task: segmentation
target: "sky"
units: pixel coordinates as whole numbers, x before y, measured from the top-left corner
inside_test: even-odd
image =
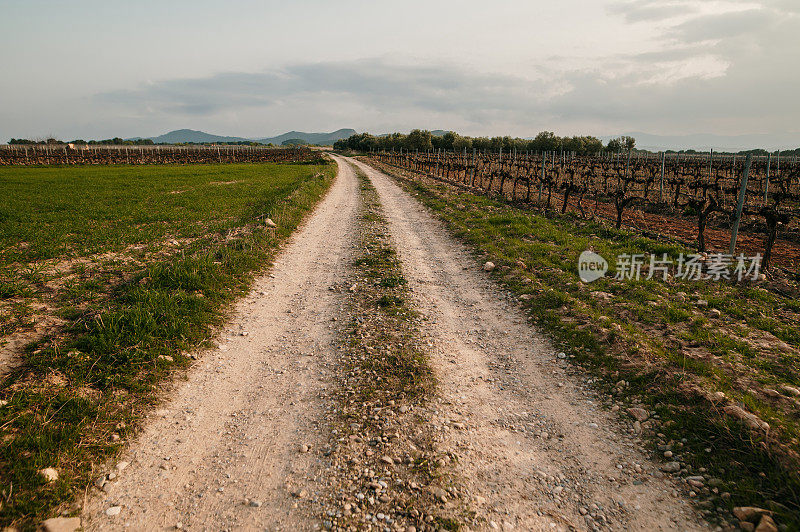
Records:
[[[459,1],[305,0],[286,1],[122,0],[24,1],[0,0],[0,49],[4,50],[0,80],[0,140],[53,136],[63,139],[153,136],[185,127],[222,135],[266,137],[292,130],[319,132],[347,128],[378,133],[424,128],[454,130],[467,135],[509,135],[530,137],[545,129],[561,135],[611,135],[637,131],[661,135],[715,134],[720,135],[766,134],[779,145],[800,138],[800,0],[659,0]]]

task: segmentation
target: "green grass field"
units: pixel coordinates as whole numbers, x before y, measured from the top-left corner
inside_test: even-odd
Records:
[[[209,340],[233,299],[247,288],[252,277],[270,263],[279,243],[287,237],[327,190],[336,172],[334,164],[239,164],[233,165],[0,168],[0,335],[0,346],[25,345],[0,391],[0,467],[0,524],[30,528],[40,519],[64,512],[77,513],[71,502],[91,481],[92,467],[115,453],[134,432],[142,409],[158,399],[158,385],[174,371],[188,365],[190,352]],[[58,469],[60,479],[49,483],[36,472],[49,466]],[[268,217],[277,225],[273,229],[265,224]]]
[[[696,497],[701,510],[711,519],[734,506],[753,505],[772,509],[784,521],[800,527],[800,476],[797,469],[800,453],[800,402],[790,389],[800,388],[800,304],[785,281],[734,284],[729,282],[679,280],[616,280],[609,276],[586,285],[579,280],[577,264],[580,253],[589,248],[607,258],[636,253],[676,256],[691,251],[676,244],[661,242],[578,218],[551,213],[546,216],[510,204],[416,176],[402,184],[447,223],[454,233],[498,266],[493,275],[517,296],[532,318],[575,361],[600,378],[595,385],[619,402],[657,412],[661,421],[649,429],[657,458],[665,448],[678,449],[683,462],[720,482],[712,489],[707,486]],[[721,411],[731,401],[769,423],[769,431],[753,431]],[[384,170],[399,176],[395,169],[382,166]]]

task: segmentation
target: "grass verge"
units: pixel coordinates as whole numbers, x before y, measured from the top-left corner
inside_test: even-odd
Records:
[[[571,216],[537,214],[499,199],[473,194],[419,175],[366,161],[399,178],[404,187],[442,218],[454,233],[498,266],[493,276],[517,295],[533,321],[561,345],[571,359],[602,379],[598,384],[617,405],[645,407],[651,417],[640,428],[651,439],[653,454],[679,463],[679,475],[707,519],[724,524],[736,523],[730,512],[736,506],[759,506],[772,511],[781,526],[796,529],[800,524],[800,477],[798,467],[800,404],[795,393],[800,382],[799,307],[791,284],[681,281],[677,279],[638,281],[604,278],[588,285],[578,281],[577,256],[588,248],[608,258],[624,253],[665,254],[674,258],[691,250]],[[734,406],[757,418],[738,416]],[[702,476],[695,486],[686,478]]]
[[[142,414],[159,400],[159,390],[174,374],[189,365],[194,351],[208,343],[233,300],[246,291],[253,277],[269,264],[280,246],[324,194],[335,176],[335,164],[317,165],[264,164],[175,167],[31,168],[1,170],[11,177],[2,184],[4,195],[11,190],[30,198],[29,207],[19,197],[4,209],[0,224],[3,264],[16,271],[30,269],[48,272],[44,278],[26,278],[26,291],[13,297],[47,300],[59,313],[64,325],[26,345],[19,366],[5,378],[0,391],[0,525],[32,530],[41,519],[80,512],[75,499],[82,495],[92,478],[93,467],[114,455],[135,432]],[[50,481],[38,472],[48,467],[57,470],[58,478]],[[66,269],[57,267],[67,260],[72,264]],[[276,227],[265,224],[270,217]]]

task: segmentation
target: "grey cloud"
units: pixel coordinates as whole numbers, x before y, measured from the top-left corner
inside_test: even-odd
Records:
[[[96,100],[133,110],[133,115],[189,117],[212,119],[222,113],[257,112],[264,116],[320,116],[328,123],[341,120],[339,109],[355,110],[365,128],[391,117],[391,122],[403,127],[424,126],[434,120],[470,126],[479,132],[492,128],[518,131],[548,129],[586,132],[586,124],[601,124],[604,130],[710,131],[721,133],[797,130],[800,119],[795,102],[800,76],[792,66],[800,62],[795,16],[782,11],[786,7],[777,0],[762,8],[691,17],[663,28],[661,50],[602,58],[592,69],[560,70],[543,66],[522,75],[481,72],[448,63],[399,64],[381,59],[293,64],[279,69],[253,73],[229,72],[202,78],[165,80],[135,88],[96,95]],[[656,0],[638,0],[615,4],[614,9],[628,18],[671,17],[668,11],[680,8],[686,15],[686,2],[663,3]],[[702,71],[705,67],[716,69],[708,75]]]
[[[621,15],[629,22],[659,21],[697,12],[697,7],[689,2],[667,2],[655,0],[632,0],[634,1],[617,2],[610,5],[608,9],[610,13]]]
[[[205,78],[167,80],[145,85],[137,89],[128,89],[98,94],[95,98],[101,102],[123,105],[141,109],[148,108],[162,112],[173,112],[178,114],[195,115],[210,114],[228,107],[257,106],[268,105],[271,101],[267,94],[279,92],[282,81],[275,76],[267,74],[224,73]]]
[[[724,0],[719,4],[720,12],[701,14],[697,2],[650,0],[626,0],[616,2],[607,7],[610,13],[621,16],[628,22],[667,22],[667,29],[663,30],[662,38],[675,44],[686,45],[707,41],[724,40],[731,41],[746,36],[768,37],[768,32],[776,26],[786,22],[797,23],[794,19],[800,12],[800,4],[795,0],[761,0],[754,3],[752,0]],[[677,19],[670,27],[669,19]]]
[[[800,14],[800,3],[797,2],[797,0],[774,0],[768,4],[778,10],[787,14]]]
[[[607,11],[612,14],[622,16],[627,22],[656,22],[681,17],[705,16],[709,18],[724,17],[729,14],[743,11],[742,6],[751,9],[754,4],[759,6],[758,10],[769,10],[789,15],[800,14],[800,3],[794,0],[722,0],[719,5],[723,11],[715,15],[701,15],[700,4],[695,0],[617,0],[607,6]]]
[[[737,39],[746,34],[763,33],[779,21],[779,16],[772,12],[762,9],[749,9],[751,10],[740,11],[697,17],[676,26],[671,30],[670,35],[682,42],[689,43],[721,39],[732,40]]]
[[[637,62],[650,64],[679,61],[687,60],[708,53],[708,47],[699,45],[688,45],[686,46],[665,49],[653,52],[647,52],[625,57],[624,59]]]
[[[621,128],[650,129],[655,123],[672,128],[712,130],[720,121],[734,119],[742,129],[763,130],[775,123],[789,131],[797,117],[788,112],[784,103],[790,98],[793,74],[788,68],[773,76],[776,98],[765,98],[761,78],[744,68],[733,68],[727,77],[713,80],[684,79],[671,86],[651,85],[639,86],[637,70],[616,78],[606,77],[601,66],[598,70],[565,72],[545,80],[530,80],[510,75],[479,73],[450,64],[400,65],[373,60],[291,65],[279,71],[256,73],[232,73],[197,79],[172,80],[153,84],[134,90],[101,95],[102,99],[140,109],[150,107],[152,113],[207,114],[257,106],[269,112],[279,106],[283,112],[295,110],[300,115],[311,107],[322,110],[344,105],[363,109],[365,117],[391,114],[411,125],[420,124],[431,116],[444,117],[454,123],[469,124],[482,128],[492,124],[504,124],[517,130],[528,126],[533,132],[545,128],[575,128],[587,123],[603,123]],[[568,87],[554,92],[553,87]]]
[[[455,111],[467,107],[512,108],[520,98],[534,99],[547,88],[542,84],[507,75],[494,75],[472,72],[450,65],[403,66],[390,64],[377,60],[290,65],[279,71],[252,73],[226,73],[204,78],[169,80],[146,85],[136,89],[99,94],[96,98],[101,101],[156,112],[172,112],[178,114],[210,114],[227,109],[246,107],[268,107],[282,100],[291,100],[303,97],[330,99],[343,96],[357,98],[360,103],[376,108],[415,108],[436,111]]]

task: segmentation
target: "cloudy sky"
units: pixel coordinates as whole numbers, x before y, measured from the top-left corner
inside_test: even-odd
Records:
[[[375,132],[404,131],[414,127],[455,130],[466,134],[531,136],[544,129],[563,134],[608,135],[636,131],[665,135],[708,133],[724,135],[769,134],[775,138],[795,139],[800,128],[800,0],[700,0],[420,1],[388,2],[377,0],[213,1],[7,1],[1,2],[0,45],[3,52],[3,72],[0,76],[0,139],[54,135],[64,139],[151,136],[182,127],[245,137],[271,136],[289,130],[328,131],[346,127]]]

